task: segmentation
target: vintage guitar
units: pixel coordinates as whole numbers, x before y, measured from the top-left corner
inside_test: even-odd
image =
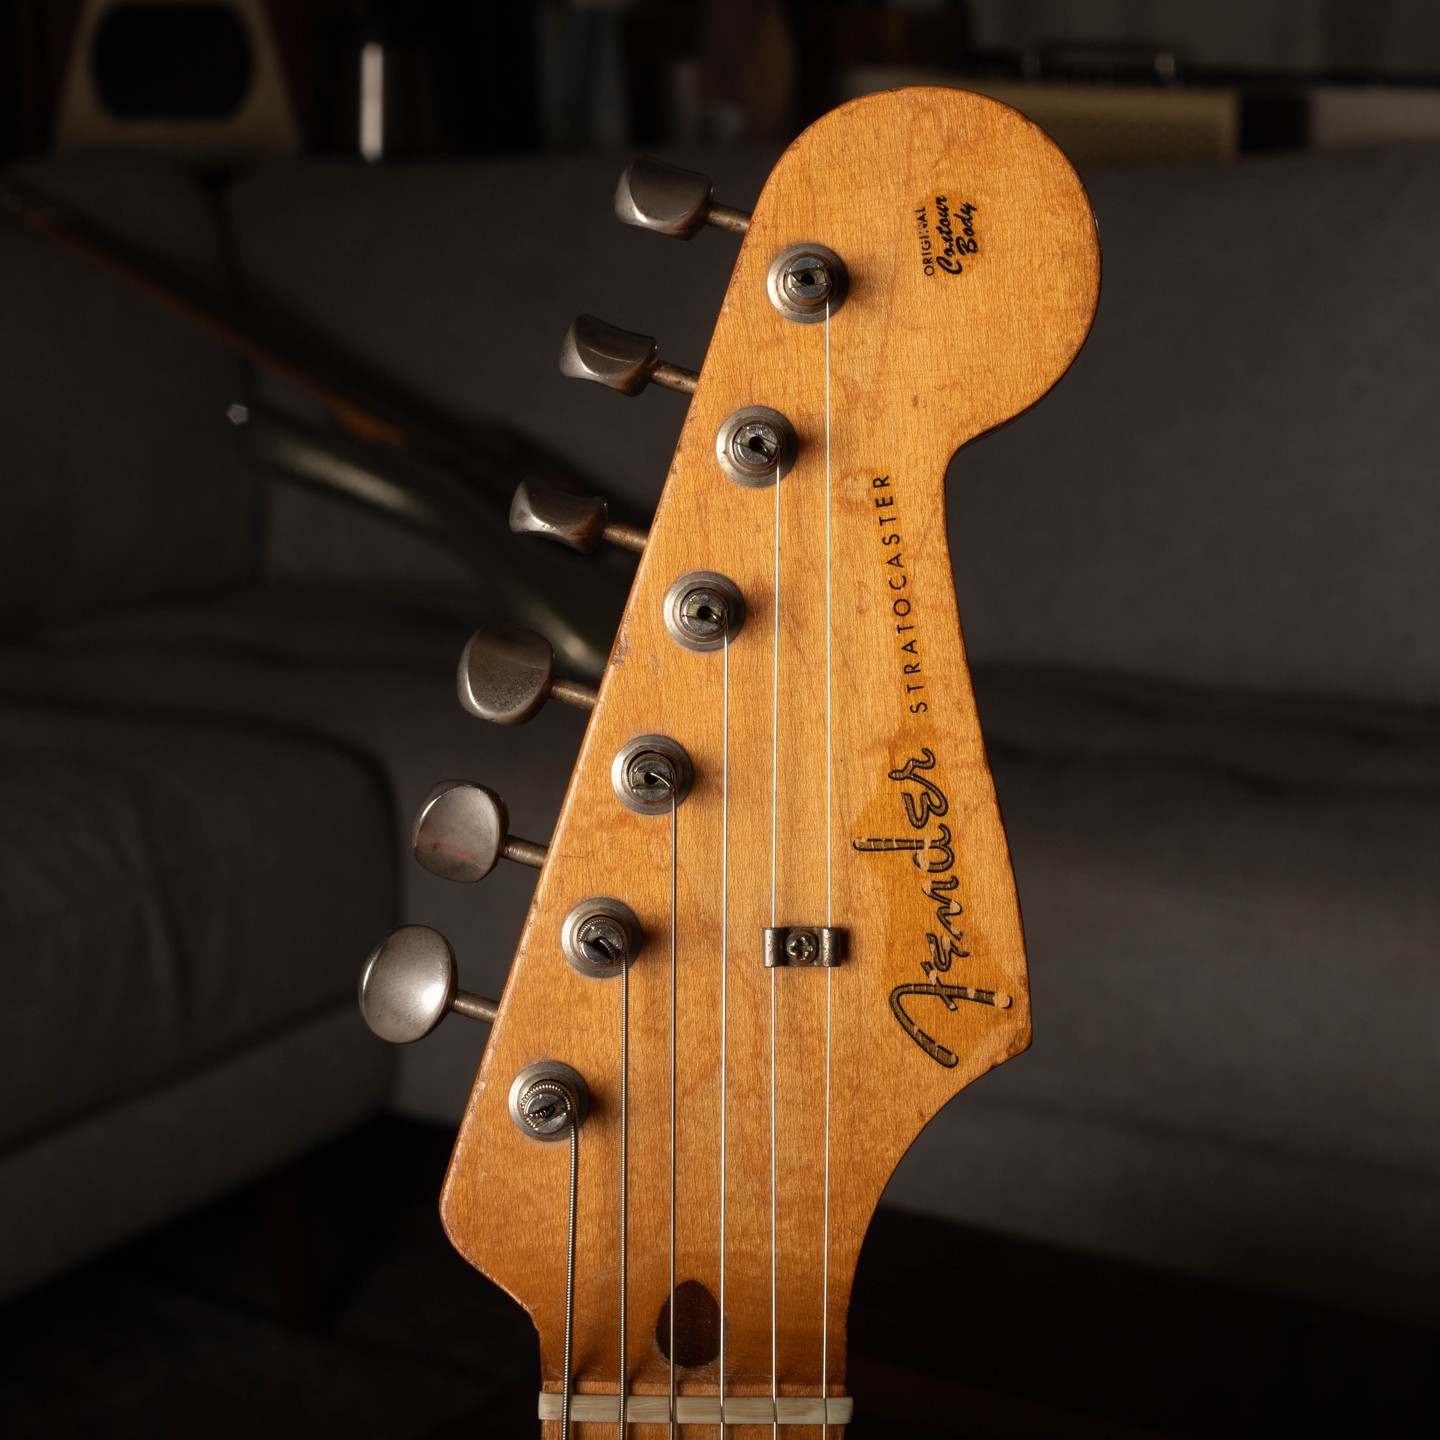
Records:
[[[1030,1019],[1020,914],[961,642],[944,517],[943,475],[956,448],[1016,416],[1057,381],[1084,342],[1099,294],[1099,247],[1085,190],[1058,148],[1015,110],[965,91],[925,88],[869,95],[819,120],[780,159],[751,217],[712,203],[705,178],[640,161],[620,181],[621,218],[683,237],[708,220],[745,236],[699,377],[658,361],[653,341],[583,318],[567,337],[562,366],[631,394],[653,380],[694,394],[649,537],[611,522],[600,503],[524,488],[511,521],[588,549],[608,539],[644,553],[599,694],[553,675],[548,643],[523,631],[481,631],[460,663],[461,701],[492,721],[524,721],[550,695],[595,709],[549,850],[507,834],[504,804],[478,784],[448,781],[427,798],[414,832],[421,863],[456,880],[478,880],[503,855],[542,872],[512,972],[498,1006],[457,990],[450,947],[431,929],[407,926],[372,955],[360,987],[365,1016],[387,1039],[415,1040],[452,1008],[494,1022],[443,1191],[442,1218],[455,1247],[526,1307],[539,1331],[544,1373],[538,1411],[547,1436],[722,1432],[745,1440],[800,1425],[838,1434],[846,1423],[846,1314],[857,1253],[883,1186],[919,1130],[960,1088],[1029,1044]]]

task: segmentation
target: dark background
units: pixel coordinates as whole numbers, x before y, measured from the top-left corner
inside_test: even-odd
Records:
[[[1235,95],[1240,152],[1306,149],[1332,132],[1349,96],[1368,97],[1367,136],[1439,132],[1440,29],[1419,6],[1272,5],[1270,25],[1243,24],[1242,5],[1119,6],[1104,29],[1090,6],[818,3],[465,4],[276,2],[267,7],[287,104],[268,139],[226,138],[190,161],[218,183],[258,156],[360,154],[361,52],[378,46],[386,58],[380,163],[708,141],[784,143],[819,114],[868,84],[934,76],[1003,86],[1054,83],[1164,95],[1193,90]],[[0,1314],[0,1420],[10,1436],[532,1435],[536,1356],[524,1317],[446,1247],[433,1213],[449,1132],[385,1117],[226,1199],[7,1306]],[[852,1434],[1123,1436],[1427,1430],[1432,1333],[886,1213],[868,1240],[855,1293],[853,1388],[867,1416]],[[107,106],[123,119],[225,121],[247,90],[257,61],[226,6],[115,6],[91,56],[76,53],[80,0],[8,0],[0,6],[0,159],[41,155],[64,145],[63,96],[73,66],[90,65]],[[1141,125],[1094,157],[1095,164],[1155,159],[1156,138]],[[1094,135],[1058,136],[1084,169]]]

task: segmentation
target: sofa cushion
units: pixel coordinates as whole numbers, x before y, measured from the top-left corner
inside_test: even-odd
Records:
[[[989,676],[978,690],[1025,918],[1035,1019],[1034,1050],[982,1081],[984,1097],[1287,1156],[1440,1178],[1440,967],[1440,722],[1432,715],[1346,707],[1316,708],[1238,696],[1204,699],[1154,688],[1106,691],[1046,677]]]
[[[1440,703],[1440,654],[1432,618],[1440,612],[1440,489],[1432,482],[1440,432],[1433,378],[1440,364],[1440,278],[1430,238],[1440,223],[1440,147],[1415,143],[1382,149],[1254,158],[1233,165],[1102,173],[1088,179],[1104,252],[1102,294],[1093,334],[1066,379],[1029,416],[961,453],[950,470],[962,611],[976,661],[1029,667],[1076,666],[1157,676],[1194,685],[1430,704]]]
[[[210,340],[109,275],[101,274],[59,248],[7,225],[0,227],[0,586],[0,634],[24,633],[53,621],[153,598],[217,591],[253,576],[258,565],[259,487],[240,462],[225,407],[239,396],[240,366]],[[159,163],[94,157],[27,164],[16,176],[40,187],[197,283],[217,290],[225,284],[221,233],[212,205],[192,179]]]
[[[0,1050],[0,1145],[14,1142],[242,1048],[353,992],[359,958],[392,919],[395,887],[391,818],[382,786],[367,764],[338,747],[271,731],[7,702],[0,710],[0,954],[6,996],[7,1038]]]

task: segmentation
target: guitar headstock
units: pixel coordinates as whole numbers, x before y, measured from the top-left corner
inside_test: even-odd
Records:
[[[629,1396],[684,1397],[680,1419],[716,1423],[722,1384],[733,1435],[771,1433],[774,1395],[799,1419],[807,1398],[844,1395],[846,1306],[861,1240],[889,1175],[923,1126],[963,1086],[1029,1044],[1030,1016],[1019,908],[960,637],[945,524],[943,477],[954,450],[1023,411],[1062,375],[1085,339],[1097,300],[1100,263],[1091,209],[1071,165],[1036,127],[1010,108],[964,91],[922,88],[868,96],[817,121],[780,159],[750,220],[456,1145],[441,1209],[456,1248],[524,1304],[539,1329],[546,1389],[563,1389],[570,1149],[538,1142],[513,1111],[535,1067],[558,1061],[579,1079],[587,1110],[578,1134],[571,1373],[576,1394],[609,1398],[608,1426],[574,1412],[573,1434],[614,1434],[622,1372]],[[611,341],[606,364],[629,375],[658,362]],[[489,860],[508,843],[502,810],[482,825]]]

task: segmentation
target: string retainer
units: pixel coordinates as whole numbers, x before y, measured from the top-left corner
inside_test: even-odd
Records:
[[[789,927],[767,927],[762,931],[764,968],[798,967],[830,968],[839,964],[846,954],[846,932],[841,928],[816,926],[793,926]]]

